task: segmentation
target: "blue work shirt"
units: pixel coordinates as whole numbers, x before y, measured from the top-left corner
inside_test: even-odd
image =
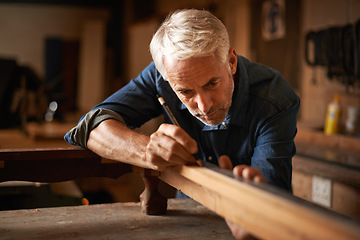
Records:
[[[296,152],[294,140],[297,130],[296,126],[297,114],[300,104],[300,100],[286,80],[275,70],[260,64],[251,62],[244,57],[238,56],[237,72],[234,76],[234,91],[231,108],[223,123],[216,126],[207,126],[191,115],[184,104],[178,99],[168,82],[164,80],[153,63],[148,66],[134,79],[103,102],[96,106],[92,110],[105,108],[114,111],[120,115],[128,127],[133,128],[139,127],[149,120],[164,113],[157,99],[157,95],[162,96],[178,121],[181,127],[193,138],[197,141],[199,149],[199,156],[204,160],[217,164],[217,159],[222,155],[226,155],[231,158],[233,165],[245,164],[260,169],[269,184],[277,186],[291,192],[292,164],[292,158]],[[79,145],[71,139],[68,131],[64,139],[72,144]],[[165,114],[164,121],[170,123]]]

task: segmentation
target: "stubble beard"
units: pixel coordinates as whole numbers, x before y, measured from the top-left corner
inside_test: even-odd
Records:
[[[232,83],[232,85],[228,90],[226,94],[228,98],[226,102],[221,106],[217,107],[212,107],[207,113],[203,113],[195,111],[190,111],[191,114],[203,123],[208,126],[216,126],[222,123],[225,119],[228,113],[232,103],[232,99],[234,88],[234,82],[233,77],[231,73],[229,73],[229,79]],[[219,116],[215,116],[212,118],[206,119],[206,115],[210,114],[211,114],[215,113]]]

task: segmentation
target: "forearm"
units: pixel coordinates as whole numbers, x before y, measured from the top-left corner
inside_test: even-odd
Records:
[[[136,132],[126,127],[125,124],[113,119],[109,119],[102,122],[95,128],[90,132],[89,137],[87,143],[88,148],[102,157],[146,168],[152,168],[149,163],[143,160],[147,145],[149,141],[149,137]]]

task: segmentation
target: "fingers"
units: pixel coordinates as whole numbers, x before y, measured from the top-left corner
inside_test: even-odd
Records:
[[[193,164],[197,161],[192,154],[196,153],[198,150],[196,141],[189,136],[183,129],[174,125],[166,124],[162,124],[157,131],[150,136],[150,140],[147,146],[146,151],[146,161],[150,162],[153,166],[151,167],[154,169],[160,170],[172,165],[185,164],[192,163]]]
[[[225,219],[226,222],[231,232],[235,239],[240,240],[240,239],[244,240],[245,238],[246,240],[257,239],[254,236],[250,235],[250,233],[245,230],[245,229],[238,225],[227,219]]]
[[[161,124],[157,132],[162,133],[167,136],[173,139],[180,144],[188,151],[192,154],[198,153],[198,149],[196,141],[189,136],[183,129],[177,126],[170,124]]]
[[[168,167],[174,166],[177,164],[169,162],[165,160],[160,157],[153,154],[147,153],[146,153],[143,159],[143,161],[147,162],[148,166],[148,168],[158,171],[163,171]]]
[[[232,163],[229,157],[225,155],[223,155],[219,157],[218,161],[219,167],[223,169],[232,170],[233,168]]]
[[[234,166],[233,172],[235,176],[240,176],[248,180],[252,180],[255,182],[261,182],[266,183],[266,180],[259,169],[255,168],[245,165],[239,165],[235,167]]]
[[[150,153],[160,157],[165,160],[171,162],[182,164],[185,163],[190,160],[194,160],[193,156],[185,147],[181,145],[175,140],[162,133],[156,133],[152,135],[151,134],[150,140],[151,139],[147,149]]]
[[[251,180],[255,182],[261,182],[266,183],[266,180],[262,173],[259,169],[246,165],[237,165],[233,169],[231,160],[228,156],[224,155],[223,155],[219,157],[218,162],[219,167],[223,169],[232,170],[235,176],[239,176],[247,180]]]

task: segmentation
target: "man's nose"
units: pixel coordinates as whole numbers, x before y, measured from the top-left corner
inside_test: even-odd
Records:
[[[203,113],[208,113],[212,106],[212,100],[210,94],[202,93],[198,93],[196,97],[196,101],[198,109]]]

